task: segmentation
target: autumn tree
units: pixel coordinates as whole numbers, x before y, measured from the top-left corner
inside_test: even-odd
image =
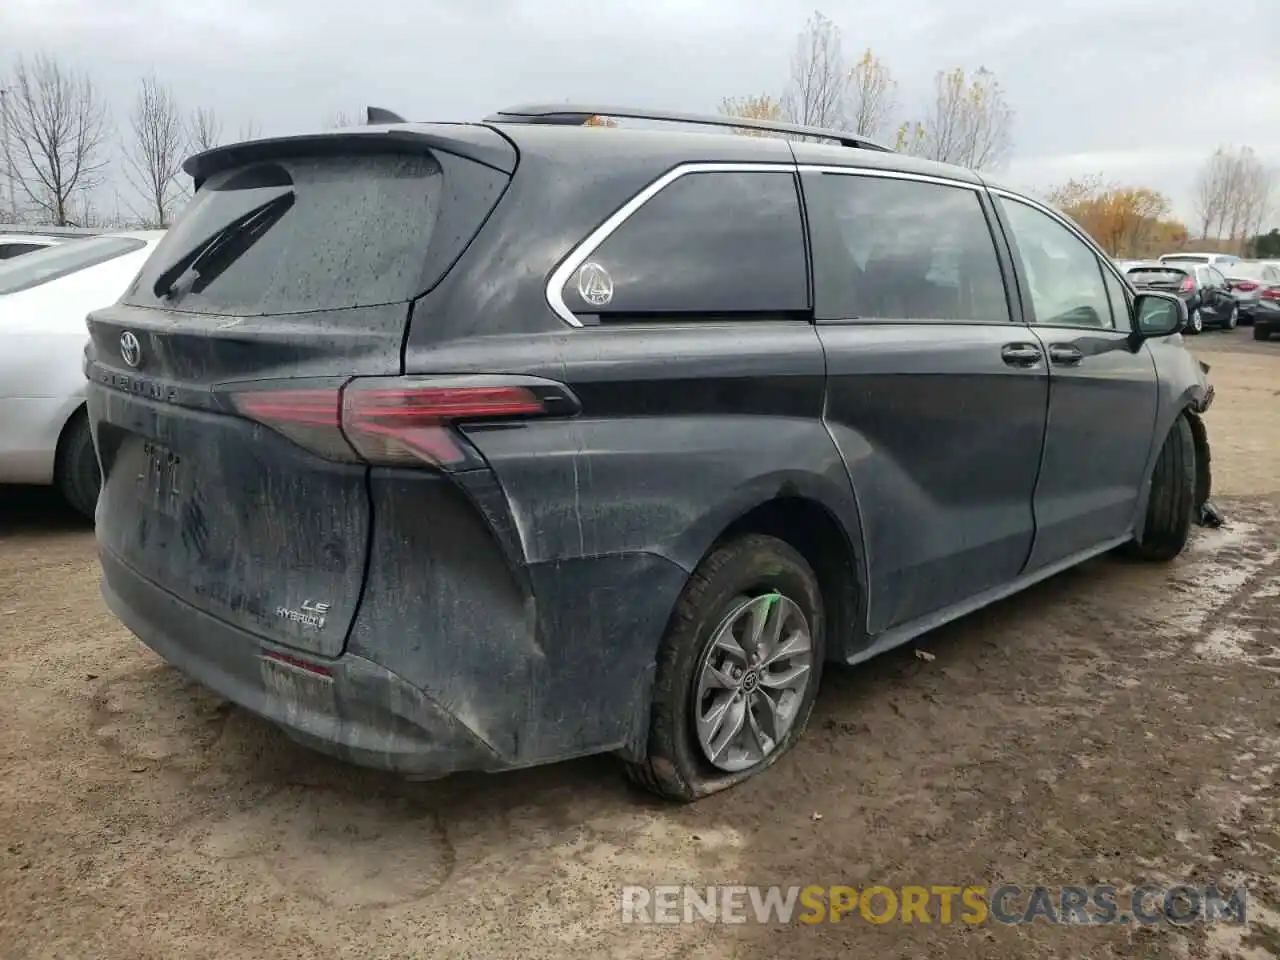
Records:
[[[1099,174],[1065,182],[1049,192],[1047,199],[1070,217],[1113,257],[1152,255],[1180,248],[1185,244],[1188,232],[1183,225],[1170,217],[1171,205],[1167,197],[1151,188],[1118,185],[1105,182]]]
[[[7,84],[6,103],[14,179],[42,218],[62,227],[72,220],[72,199],[78,193],[83,197],[102,182],[108,133],[107,107],[88,76],[69,69],[50,58],[38,56],[31,62],[19,59]]]
[[[143,221],[162,229],[170,224],[174,208],[184,193],[179,181],[189,142],[182,116],[173,93],[153,76],[143,79],[130,117],[131,139],[125,146],[126,177],[145,201],[146,213],[142,215]]]
[[[976,169],[991,169],[1000,166],[1007,158],[1012,146],[1013,112],[995,75],[984,67],[970,74],[961,67],[936,74],[934,98],[922,120],[903,124],[897,132],[897,149],[931,159]]]
[[[616,120],[602,116],[590,116],[584,123],[585,126],[595,127],[614,128],[618,126]]]
[[[213,149],[221,145],[222,131],[222,123],[213,109],[201,107],[194,110],[189,117],[187,125],[188,139],[191,149],[195,152],[201,152]]]
[[[866,137],[875,137],[885,129],[896,104],[896,94],[897,84],[885,63],[875,55],[871,48],[867,48],[848,74],[846,117],[854,133]]]
[[[849,71],[844,56],[840,29],[829,19],[816,10],[796,39],[792,55],[789,80],[783,96],[781,107],[786,120],[803,125],[836,128],[843,124],[849,78]]]
[[[767,94],[761,94],[735,98],[724,98],[718,108],[720,115],[731,118],[739,118],[763,121],[779,121],[783,119],[783,109],[780,101]],[[735,133],[750,136],[769,136],[768,132],[750,128],[735,128]]]

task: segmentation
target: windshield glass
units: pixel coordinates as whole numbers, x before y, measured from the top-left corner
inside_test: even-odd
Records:
[[[96,237],[88,239],[71,241],[24,254],[0,264],[0,295],[12,293],[34,287],[102,263],[145,247],[145,240],[129,237]]]

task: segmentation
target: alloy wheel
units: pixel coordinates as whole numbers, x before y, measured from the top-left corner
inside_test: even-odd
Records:
[[[763,761],[779,747],[793,726],[813,675],[813,645],[808,622],[799,606],[787,597],[773,591],[756,597],[741,597],[715,630],[699,665],[694,704],[694,718],[697,740],[708,762],[725,772],[741,772]]]

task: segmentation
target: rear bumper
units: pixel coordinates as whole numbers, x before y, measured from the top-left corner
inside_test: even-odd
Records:
[[[370,660],[349,654],[330,660],[307,659],[328,671],[327,677],[272,659],[271,653],[296,658],[297,652],[277,647],[205,613],[145,579],[107,549],[100,549],[103,597],[114,614],[149,647],[176,668],[231,701],[283,728],[289,736],[316,750],[359,765],[417,776],[442,776],[456,771],[497,769],[506,765],[466,726],[412,684]]]

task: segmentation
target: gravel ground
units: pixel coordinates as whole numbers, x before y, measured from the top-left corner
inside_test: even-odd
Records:
[[[1230,518],[1226,529],[1200,532],[1186,555],[1168,568],[1101,558],[920,640],[931,660],[902,649],[855,670],[830,670],[809,735],[766,777],[687,808],[662,807],[625,786],[605,758],[506,775],[411,784],[321,758],[181,678],[120,628],[99,601],[92,535],[41,492],[4,491],[0,511],[0,957],[98,958],[541,957],[890,957],[1280,957],[1280,631],[1280,344],[1253,344],[1246,329],[1190,341],[1212,366],[1218,399],[1209,416],[1217,500]],[[619,922],[621,884],[986,884],[998,883],[1247,883],[1251,894],[1251,927],[1098,927],[888,924],[630,926]]]

